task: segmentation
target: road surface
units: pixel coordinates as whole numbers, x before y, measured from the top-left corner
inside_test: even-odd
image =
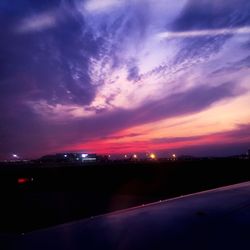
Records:
[[[53,250],[57,249],[66,250],[117,250],[128,250],[141,249],[145,250],[178,249],[214,249],[250,249],[250,182],[243,183],[185,196],[141,206],[87,219],[65,224],[50,228],[19,235],[0,235],[0,249],[12,249],[25,250],[34,249]]]

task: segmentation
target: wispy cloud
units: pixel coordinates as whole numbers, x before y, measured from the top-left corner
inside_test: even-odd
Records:
[[[42,117],[47,120],[58,121],[58,122],[62,121],[66,119],[75,119],[79,118],[86,117],[93,115],[93,112],[89,110],[85,110],[82,106],[69,104],[65,105],[61,104],[51,104],[47,103],[44,99],[39,101],[29,101],[25,103],[35,112],[35,113],[40,115]]]
[[[250,26],[245,26],[247,27],[235,28],[216,29],[198,30],[187,31],[177,32],[162,32],[157,34],[156,37],[158,39],[170,39],[183,38],[187,38],[202,37],[206,36],[231,35],[249,35],[250,33]]]
[[[137,137],[143,135],[140,133],[131,133],[129,134],[120,135],[114,136],[116,135],[112,136],[107,136],[99,138],[101,139],[107,140],[111,140],[115,139],[115,140],[119,139],[130,138]]]
[[[16,28],[15,29],[17,32],[22,33],[36,32],[41,31],[55,27],[57,24],[57,16],[56,12],[48,11],[49,12],[45,12],[38,14],[37,13],[33,15],[26,17],[22,20],[20,22]]]
[[[124,2],[123,0],[104,0],[106,1],[100,0],[87,0],[84,4],[84,8],[89,12],[95,12],[93,13],[99,12],[103,12],[112,10],[112,9],[120,6],[125,3]]]

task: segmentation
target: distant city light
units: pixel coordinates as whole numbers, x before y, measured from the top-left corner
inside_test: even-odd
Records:
[[[136,153],[135,155],[134,153],[133,158],[136,159],[137,157]]]
[[[175,158],[176,158],[176,154],[173,154],[172,157]]]
[[[127,155],[124,155],[125,158],[127,158]]]
[[[82,158],[85,158],[89,155],[85,153],[84,153],[80,156],[82,156]]]
[[[13,154],[11,155],[15,158],[19,158],[17,154]]]
[[[67,154],[65,154],[64,156],[66,159],[67,155]]]
[[[152,153],[149,155],[151,159],[156,159],[156,155],[153,153]]]

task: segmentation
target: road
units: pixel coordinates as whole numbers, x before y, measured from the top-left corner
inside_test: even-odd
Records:
[[[164,249],[228,249],[249,249],[250,243],[250,182],[243,183],[185,196],[141,206],[66,224],[21,235],[0,235],[0,249],[13,249],[24,250],[34,249],[38,250],[43,249],[51,250],[59,249],[63,250],[70,249],[75,250],[90,249],[107,250],[120,249],[125,250],[139,249],[150,250],[155,249],[159,250]]]

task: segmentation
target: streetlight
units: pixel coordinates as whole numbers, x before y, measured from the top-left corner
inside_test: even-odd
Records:
[[[83,157],[81,158],[85,158],[89,155],[85,153],[84,153],[80,155]]]
[[[153,153],[152,153],[148,156],[152,159],[156,159],[156,155]]]

